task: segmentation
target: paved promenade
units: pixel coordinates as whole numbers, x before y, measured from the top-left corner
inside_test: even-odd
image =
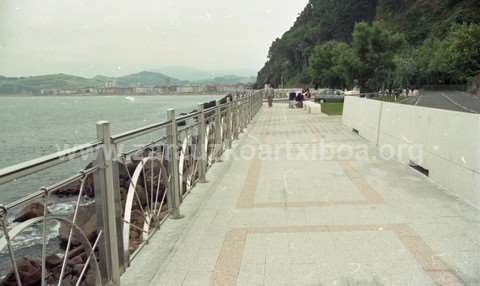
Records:
[[[381,160],[374,146],[341,125],[341,117],[328,117],[299,110],[289,110],[284,104],[277,104],[271,109],[264,107],[232,150],[226,153],[223,162],[215,165],[208,173],[208,183],[197,186],[183,204],[181,210],[184,218],[180,220],[168,220],[136,259],[122,279],[122,285],[170,285],[174,286],[243,285],[247,286],[348,285],[362,286],[379,285],[480,285],[480,211],[460,201],[408,167],[395,161]],[[368,151],[369,160],[349,156],[349,149]]]

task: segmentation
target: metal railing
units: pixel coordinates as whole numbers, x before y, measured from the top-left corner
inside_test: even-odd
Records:
[[[167,218],[181,219],[181,204],[197,183],[206,182],[206,173],[213,163],[220,161],[224,151],[232,147],[232,143],[247,126],[262,106],[262,94],[251,92],[242,95],[227,96],[211,107],[199,103],[197,111],[178,117],[172,108],[167,111],[167,121],[143,127],[112,136],[110,122],[102,121],[97,123],[97,141],[0,170],[0,186],[79,158],[86,155],[92,155],[96,157],[82,171],[13,202],[0,206],[0,249],[8,258],[10,266],[0,280],[9,285],[71,285],[120,285],[120,277],[142,248]],[[40,233],[35,244],[38,255],[26,258],[20,240],[36,231]],[[121,152],[120,145],[147,135],[155,137],[149,143]],[[67,211],[60,211],[55,206],[67,202],[72,207]],[[52,237],[60,237],[61,245],[54,246]]]

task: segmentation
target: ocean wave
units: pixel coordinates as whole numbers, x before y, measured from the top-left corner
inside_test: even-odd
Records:
[[[31,247],[37,245],[41,245],[43,242],[43,224],[40,222],[26,228],[20,233],[15,237],[10,238],[12,246],[14,250]],[[61,216],[69,216],[73,213],[75,205],[75,201],[67,201],[65,202],[57,203],[49,206],[50,215]],[[60,226],[60,222],[55,220],[49,220],[47,224],[47,241],[58,238]],[[14,223],[12,217],[9,221],[9,230],[13,229],[19,225],[19,223]],[[6,248],[4,249],[0,249],[0,255],[8,253],[8,249]],[[0,231],[0,239],[3,239],[4,233]]]

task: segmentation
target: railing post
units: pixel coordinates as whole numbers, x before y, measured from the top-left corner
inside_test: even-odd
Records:
[[[244,94],[245,99],[244,110],[245,121],[244,122],[244,128],[247,129],[249,122],[249,107],[248,96],[245,96]]]
[[[198,155],[199,173],[199,179],[200,183],[205,183],[206,181],[206,168],[207,162],[206,143],[206,127],[205,118],[204,105],[203,103],[198,105],[198,109],[200,113],[199,118],[199,124],[200,122],[199,129]]]
[[[170,214],[173,219],[178,219],[182,218],[180,211],[180,204],[181,200],[180,195],[179,168],[178,163],[177,140],[177,128],[175,110],[170,108],[167,112],[167,120],[170,121],[170,125],[167,129],[168,151],[169,162],[168,160],[169,168],[169,175],[170,179],[169,190],[167,193],[167,201],[169,209]]]
[[[244,94],[245,98],[245,127],[246,129],[249,123],[250,112],[249,107],[249,97],[245,95]]]
[[[232,131],[233,139],[236,140],[238,139],[238,126],[237,121],[238,123],[237,113],[238,115],[237,109],[238,97],[236,94],[233,98],[231,110],[232,114]]]
[[[250,94],[248,94],[249,102],[249,106],[248,104],[249,110],[249,123],[250,123],[253,117],[253,104],[252,95]]]
[[[227,148],[230,149],[232,148],[232,130],[233,125],[232,106],[232,100],[229,96],[227,99],[227,113],[226,117],[227,123],[227,133],[226,131],[227,137]]]
[[[242,96],[241,105],[241,110],[240,114],[241,118],[240,123],[241,121],[241,132],[242,134],[245,130],[246,126],[246,119],[247,121],[246,114],[246,109],[245,98],[246,97]]]
[[[119,238],[122,234],[119,228],[118,219],[120,219],[117,214],[119,210],[115,208],[116,197],[119,197],[119,187],[118,176],[113,175],[118,173],[118,165],[113,163],[114,146],[111,141],[111,131],[110,122],[102,121],[96,123],[97,133],[97,139],[103,142],[102,148],[99,150],[96,163],[99,169],[94,175],[95,193],[95,198],[97,217],[97,228],[102,231],[103,240],[103,245],[99,248],[101,265],[102,279],[106,285],[120,285],[120,279],[121,271],[120,269]]]
[[[242,99],[240,95],[238,98],[238,132],[239,134],[242,133],[243,133],[243,110]]]
[[[253,119],[254,118],[256,113],[255,108],[255,103],[256,105],[255,98],[255,97],[253,93],[250,94],[252,101],[252,121]]]
[[[220,162],[223,149],[221,129],[221,110],[220,105],[221,105],[220,101],[216,101],[215,118],[215,161]]]
[[[263,97],[262,93],[259,93],[258,96],[258,100],[259,108],[258,106],[259,110],[263,107]]]

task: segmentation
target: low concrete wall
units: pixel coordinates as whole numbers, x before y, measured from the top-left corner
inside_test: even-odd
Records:
[[[480,115],[467,113],[377,101],[355,97],[346,97],[344,106],[343,119],[343,124],[358,131],[359,135],[374,143],[381,148],[392,147],[399,150],[414,146],[422,146],[423,154],[421,162],[417,152],[404,152],[398,159],[404,163],[414,162],[429,170],[429,176],[438,184],[465,200],[480,207]]]
[[[304,109],[305,110],[309,113],[314,114],[320,114],[322,113],[321,104],[319,104],[309,101],[305,101],[303,105]]]
[[[357,97],[353,97],[347,96],[345,99],[343,113],[343,124],[348,126],[361,132],[361,136],[372,142],[376,143],[378,139],[379,119],[381,115],[381,102],[370,100],[367,105],[362,98]]]

